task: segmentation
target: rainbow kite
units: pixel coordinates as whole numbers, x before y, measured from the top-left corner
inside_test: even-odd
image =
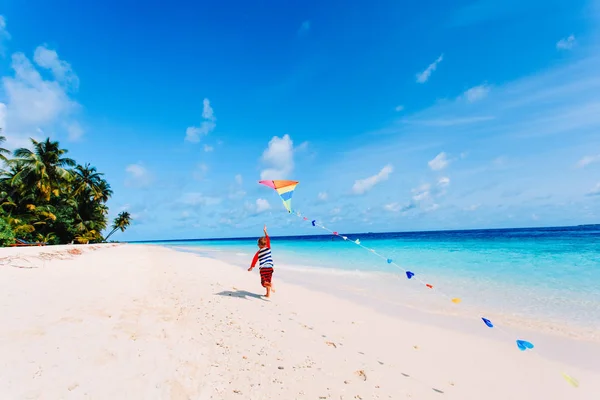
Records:
[[[263,180],[258,182],[269,187],[276,190],[281,198],[286,209],[291,213],[291,202],[293,193],[295,188],[299,182],[298,181],[282,180]]]

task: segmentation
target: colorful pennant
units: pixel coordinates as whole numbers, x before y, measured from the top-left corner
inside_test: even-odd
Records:
[[[519,350],[524,351],[528,349],[533,349],[534,347],[535,346],[531,343],[527,341],[523,340],[516,340],[517,348],[518,346]]]
[[[483,322],[490,328],[493,328],[494,326],[490,320],[485,318],[482,318]]]

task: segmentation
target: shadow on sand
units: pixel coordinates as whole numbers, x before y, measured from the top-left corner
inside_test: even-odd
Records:
[[[265,297],[264,296],[259,294],[253,293],[243,290],[237,290],[237,289],[233,291],[224,291],[217,293],[216,294],[216,295],[225,296],[235,297],[245,299],[254,298],[259,299],[265,301],[267,301]]]

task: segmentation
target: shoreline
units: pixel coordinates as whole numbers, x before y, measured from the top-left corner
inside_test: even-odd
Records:
[[[500,340],[495,330],[483,330],[477,321],[456,330],[419,320],[410,313],[397,317],[335,295],[296,285],[274,275],[276,292],[270,300],[263,299],[258,274],[245,271],[234,265],[156,245],[122,245],[97,247],[75,246],[82,252],[67,259],[54,258],[34,269],[0,267],[0,309],[6,322],[0,329],[0,348],[4,362],[0,367],[0,394],[7,398],[90,398],[233,399],[383,399],[387,398],[454,399],[595,399],[600,389],[599,345],[572,339],[561,340],[524,337],[535,343],[535,351],[520,352],[512,341]],[[574,388],[562,379],[561,371],[578,378],[581,386]],[[51,248],[17,249],[29,257]],[[562,357],[552,357],[551,348],[562,351]],[[442,316],[430,316],[444,326]],[[67,246],[51,250],[67,251]]]
[[[448,303],[434,302],[438,307],[419,307],[414,304],[407,304],[400,293],[387,290],[386,295],[392,294],[398,300],[393,300],[364,295],[374,290],[374,279],[387,281],[391,274],[377,272],[357,271],[359,276],[355,277],[354,271],[336,270],[341,274],[324,280],[322,276],[328,276],[325,268],[314,267],[316,274],[321,275],[319,280],[307,279],[303,274],[287,270],[283,264],[274,274],[274,278],[286,284],[296,285],[345,300],[397,319],[409,320],[430,326],[465,333],[485,336],[489,333],[479,317],[474,317],[476,309],[483,310],[483,308],[472,306],[466,312],[462,305],[458,306]],[[563,321],[558,323],[538,318],[529,318],[522,316],[512,316],[495,311],[487,311],[484,315],[495,323],[497,328],[509,334],[492,333],[490,337],[500,343],[513,343],[517,337],[525,338],[546,348],[544,355],[552,359],[574,365],[580,364],[579,355],[583,353],[595,354],[593,358],[586,362],[585,366],[600,373],[600,365],[597,361],[600,357],[600,330],[581,326],[574,327]],[[173,248],[174,251],[192,254],[221,262],[225,261],[199,254],[195,251],[183,248]],[[415,291],[411,295],[420,298],[432,294]],[[396,286],[400,280],[396,275],[391,285]],[[340,275],[347,277],[340,286]],[[244,267],[232,264],[241,271],[245,271]],[[563,351],[565,346],[571,350]],[[348,277],[356,278],[348,281]],[[170,246],[160,246],[170,249]]]
[[[366,302],[373,309],[386,310],[386,315],[397,316],[392,307],[400,307],[428,315],[458,318],[468,323],[473,320],[480,322],[480,318],[484,316],[495,321],[497,325],[512,329],[517,328],[561,338],[569,338],[600,343],[600,323],[583,324],[563,318],[542,316],[530,316],[499,309],[498,304],[468,304],[465,300],[459,305],[455,305],[437,295],[422,290],[411,282],[407,284],[406,280],[399,274],[381,271],[355,270],[338,269],[331,267],[289,265],[280,263],[276,273],[289,283],[302,285],[323,293],[331,293],[356,303]],[[224,251],[208,247],[190,246],[152,245],[159,246],[232,264],[243,270],[251,254],[240,255],[240,264],[233,257],[223,260],[210,253],[219,254]],[[376,294],[367,296],[365,293]],[[420,318],[434,320],[435,318]]]

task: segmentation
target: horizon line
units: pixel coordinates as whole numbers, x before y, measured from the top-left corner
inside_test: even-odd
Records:
[[[359,232],[336,235],[341,236],[368,235],[373,234],[408,234],[452,232],[494,231],[517,230],[545,230],[571,228],[590,227],[600,227],[600,224],[587,224],[571,225],[557,226],[535,227],[505,228],[484,228],[462,229],[449,229],[431,230],[409,231],[392,231],[370,232]],[[253,240],[261,236],[246,236],[244,237],[230,237],[210,238],[166,239],[142,240],[125,241],[121,243],[147,243],[170,242],[214,241],[237,240]],[[331,234],[307,234],[305,235],[292,235],[272,236],[270,237],[282,239],[286,238],[319,237],[336,236]]]

